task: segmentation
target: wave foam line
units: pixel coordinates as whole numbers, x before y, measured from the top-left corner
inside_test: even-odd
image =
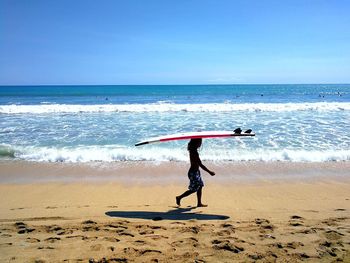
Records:
[[[4,105],[0,106],[0,113],[5,114],[16,114],[29,113],[33,114],[56,113],[85,113],[108,112],[160,112],[223,112],[246,111],[250,111],[254,112],[265,111],[279,112],[294,111],[350,111],[350,103],[346,102],[317,102],[315,103],[243,103],[239,104],[229,103],[188,104],[159,103],[149,104],[118,104],[96,105],[70,105],[66,104],[24,105]]]
[[[123,147],[110,145],[106,146],[87,146],[75,148],[35,147],[12,147],[4,145],[0,147],[1,157],[11,157],[22,160],[41,162],[57,162],[80,163],[100,161],[101,162],[128,161],[155,161],[159,162],[168,161],[188,161],[188,154],[186,149],[178,149],[154,147],[154,148],[137,149],[133,147]],[[201,153],[201,158],[206,161],[255,161],[272,162],[276,161],[299,162],[316,162],[339,161],[350,161],[350,150],[310,150],[298,149],[288,150],[284,149],[276,150],[264,150],[258,149],[253,151],[245,149],[237,149],[233,151],[226,151],[223,154],[222,150],[208,149]]]

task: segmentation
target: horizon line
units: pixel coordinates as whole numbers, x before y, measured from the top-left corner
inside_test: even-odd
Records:
[[[226,83],[221,84],[219,83],[205,83],[201,84],[0,84],[0,87],[20,87],[18,86],[27,87],[32,87],[36,86],[40,87],[47,86],[98,86],[203,86],[219,86],[217,85],[224,86],[231,86],[240,85],[242,86],[247,85],[245,86],[254,85],[350,85],[350,83],[230,83],[232,84]]]

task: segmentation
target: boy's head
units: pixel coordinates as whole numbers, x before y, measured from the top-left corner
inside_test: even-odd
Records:
[[[186,148],[190,151],[191,150],[196,150],[200,147],[202,143],[202,139],[201,138],[197,138],[195,139],[191,139],[189,143],[188,142],[188,147]]]

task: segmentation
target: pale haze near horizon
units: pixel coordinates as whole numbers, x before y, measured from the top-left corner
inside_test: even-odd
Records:
[[[145,84],[235,84],[274,83],[350,83],[350,2],[345,1],[98,1],[18,1],[0,1],[0,85],[30,85]]]

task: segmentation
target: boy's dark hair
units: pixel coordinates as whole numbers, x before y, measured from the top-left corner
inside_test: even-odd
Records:
[[[188,144],[187,149],[188,151],[195,150],[196,150],[201,146],[202,140],[201,138],[194,138],[196,139],[191,139],[189,143]]]

